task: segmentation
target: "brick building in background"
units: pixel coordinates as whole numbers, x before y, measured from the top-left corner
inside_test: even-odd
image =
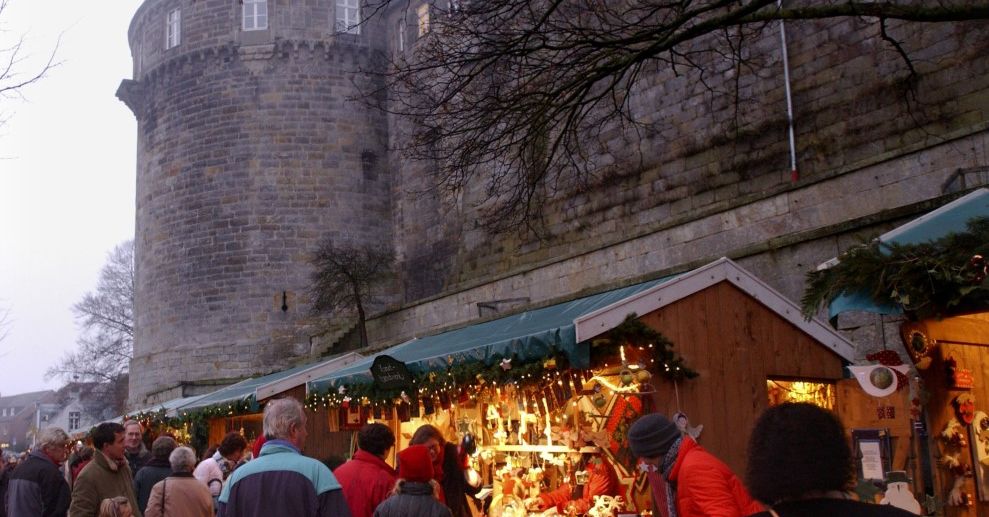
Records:
[[[853,18],[787,24],[789,69],[792,84],[799,180],[791,179],[780,38],[770,29],[749,47],[756,72],[740,76],[712,61],[709,76],[657,74],[632,96],[632,112],[662,129],[624,142],[629,151],[608,154],[609,179],[581,194],[550,200],[543,206],[544,238],[518,234],[490,235],[476,224],[484,190],[480,185],[453,198],[425,192],[429,164],[409,161],[392,152],[404,124],[353,99],[375,85],[387,57],[414,51],[423,19],[433,12],[414,3],[353,28],[361,10],[342,0],[278,1],[144,0],[128,30],[135,71],[117,92],[138,120],[135,351],[131,369],[131,405],[195,393],[204,387],[279,369],[328,351],[350,327],[348,323],[328,325],[308,313],[309,257],[321,240],[387,245],[396,251],[400,272],[369,323],[369,337],[376,348],[491,315],[557,301],[690,268],[726,255],[791,298],[801,296],[804,272],[856,242],[941,205],[989,179],[989,24],[982,22],[930,24],[889,23],[913,60],[919,77],[908,83],[904,61],[880,36],[877,24]],[[864,346],[875,345],[872,322],[854,322]],[[707,89],[711,84],[740,93],[741,104]]]

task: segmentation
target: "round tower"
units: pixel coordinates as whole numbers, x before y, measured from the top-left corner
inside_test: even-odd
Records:
[[[131,22],[128,37],[134,61],[133,79],[123,81],[117,94],[133,111],[138,122],[136,224],[135,354],[130,367],[130,404],[190,394],[193,387],[281,369],[313,353],[314,332],[307,295],[311,253],[324,238],[356,243],[391,243],[390,182],[386,168],[387,122],[384,116],[352,99],[374,79],[362,72],[379,66],[386,39],[374,23],[353,27],[360,14],[349,0],[321,0],[304,2],[242,1],[144,0]]]

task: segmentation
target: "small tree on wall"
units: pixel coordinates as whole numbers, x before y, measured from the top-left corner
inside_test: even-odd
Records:
[[[374,301],[373,288],[393,275],[395,255],[383,246],[339,244],[327,239],[317,250],[312,260],[315,270],[312,276],[311,294],[314,313],[327,313],[331,314],[350,309],[356,310],[362,348],[367,346],[368,342],[366,326],[366,306]]]

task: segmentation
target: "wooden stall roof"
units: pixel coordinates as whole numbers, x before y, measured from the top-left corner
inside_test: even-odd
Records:
[[[691,423],[705,425],[699,442],[739,473],[744,472],[747,442],[756,418],[769,404],[767,381],[774,379],[835,383],[843,377],[843,357],[798,326],[792,319],[783,317],[768,305],[737,286],[736,282],[720,281],[650,312],[638,313],[640,321],[661,332],[674,343],[674,350],[683,357],[687,365],[699,373],[697,378],[676,383],[656,382],[654,401],[656,410],[668,416],[680,410],[688,415]]]
[[[584,341],[604,333],[620,324],[629,313],[644,315],[683,299],[721,282],[728,282],[736,287],[844,359],[850,362],[855,358],[854,345],[818,318],[807,320],[802,316],[799,306],[772,288],[728,258],[722,258],[716,261],[581,317],[576,320],[577,342]]]

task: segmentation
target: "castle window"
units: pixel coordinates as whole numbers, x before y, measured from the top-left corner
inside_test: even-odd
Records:
[[[70,431],[78,430],[80,426],[80,412],[76,411],[70,411],[69,414],[69,421],[68,426]]]
[[[359,0],[337,0],[336,7],[336,31],[352,34],[360,34],[360,21]]]
[[[429,32],[429,4],[422,4],[417,9],[418,31],[417,37],[422,37]]]
[[[243,0],[243,30],[247,31],[256,30],[263,30],[268,28],[268,21],[267,0]]]
[[[166,49],[170,49],[179,45],[180,40],[181,24],[180,26],[181,18],[180,9],[174,9],[167,14],[166,23]]]

